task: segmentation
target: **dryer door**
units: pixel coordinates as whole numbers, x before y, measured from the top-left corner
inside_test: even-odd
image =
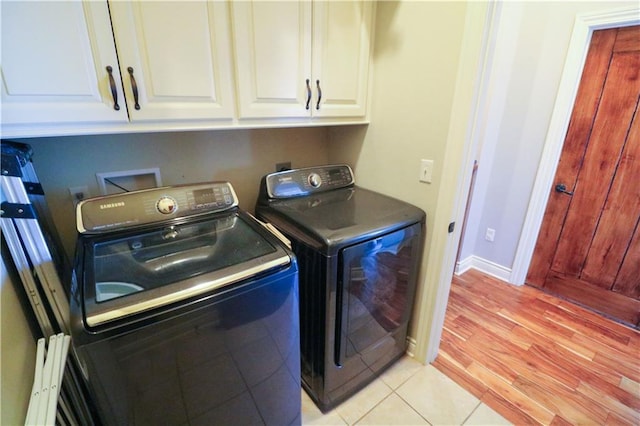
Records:
[[[337,306],[341,306],[337,313],[336,330],[335,361],[337,365],[342,365],[345,359],[365,353],[369,348],[374,347],[400,327],[407,324],[413,303],[419,258],[421,227],[419,223],[389,234],[344,249],[341,253],[341,278],[338,283]]]

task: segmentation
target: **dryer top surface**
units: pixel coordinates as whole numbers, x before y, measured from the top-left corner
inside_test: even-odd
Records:
[[[328,249],[336,249],[378,236],[415,223],[424,222],[426,215],[421,209],[410,204],[385,195],[355,186],[297,198],[270,201],[267,206],[257,205],[256,213],[272,223],[277,227],[285,228],[292,226],[316,240]]]

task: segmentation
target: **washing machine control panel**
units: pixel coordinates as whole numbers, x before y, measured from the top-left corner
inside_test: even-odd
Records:
[[[324,166],[290,170],[270,174],[265,177],[266,190],[269,198],[278,199],[305,196],[315,193],[338,189],[351,186],[354,184],[353,172],[348,165],[333,165],[331,166]]]
[[[237,207],[238,203],[237,197],[233,188],[229,182],[213,182],[207,183],[175,186],[136,191],[83,200],[76,208],[76,218],[78,233],[101,233],[136,226],[141,226],[183,217],[224,211]]]

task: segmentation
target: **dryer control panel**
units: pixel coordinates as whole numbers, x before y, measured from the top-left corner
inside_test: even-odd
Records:
[[[269,198],[276,199],[291,198],[305,196],[315,193],[338,189],[353,186],[354,182],[353,173],[351,169],[348,165],[330,165],[300,169],[289,170],[270,174],[265,177],[266,190]]]
[[[229,182],[212,182],[206,183],[174,186],[129,192],[84,200],[79,203],[76,209],[76,215],[77,229],[79,233],[99,233],[171,220],[189,216],[225,211],[238,206],[238,201],[232,186]]]

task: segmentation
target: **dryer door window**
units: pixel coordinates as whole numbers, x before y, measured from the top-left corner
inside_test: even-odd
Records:
[[[337,311],[336,332],[336,364],[341,365],[345,357],[352,357],[375,345],[408,321],[415,287],[420,239],[420,225],[418,224],[345,249],[341,252],[342,278],[339,282],[337,306],[342,307]]]

